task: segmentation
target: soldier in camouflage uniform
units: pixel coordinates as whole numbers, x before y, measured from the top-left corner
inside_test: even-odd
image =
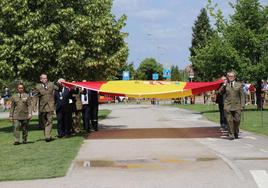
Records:
[[[81,128],[82,112],[82,108],[81,95],[81,91],[82,93],[81,89],[77,88],[76,89],[76,93],[73,94],[73,96],[75,99],[74,109],[73,116],[73,127],[75,132],[77,133],[81,132]]]
[[[54,95],[54,91],[58,89],[58,87],[51,82],[48,82],[48,79],[46,74],[42,74],[40,77],[40,81],[41,83],[37,85],[34,91],[34,93],[35,97],[39,98],[39,115],[41,127],[44,129],[44,134],[46,142],[48,142],[52,141],[52,137],[51,135],[53,123],[53,116],[55,108]]]
[[[235,81],[236,77],[234,72],[229,72],[227,75],[227,81],[220,87],[219,92],[224,95],[224,109],[226,120],[228,125],[229,133],[229,139],[233,140],[234,139],[238,139],[239,128],[240,122],[241,112],[244,108],[245,103],[244,96],[243,87],[242,83]]]
[[[24,85],[20,83],[20,84],[17,85],[17,93],[12,96],[11,101],[11,106],[9,118],[13,122],[14,132],[15,142],[14,140],[14,145],[16,145],[20,144],[20,127],[22,128],[22,132],[23,142],[21,143],[25,144],[27,143],[28,129],[28,125],[29,121],[32,117],[32,112],[31,99],[29,95],[30,94],[25,93],[24,89]]]

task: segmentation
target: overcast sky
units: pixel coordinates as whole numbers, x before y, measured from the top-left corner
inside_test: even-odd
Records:
[[[155,58],[166,67],[173,65],[178,65],[180,69],[184,68],[190,63],[188,58],[189,56],[189,48],[191,44],[192,27],[201,9],[206,6],[207,0],[114,0],[113,12],[118,17],[125,13],[128,17],[127,24],[123,31],[130,33],[126,41],[127,41],[129,48],[129,57],[128,62],[134,62],[136,67],[144,58],[153,57]],[[222,0],[212,0],[213,3],[217,3],[223,12],[227,19],[228,15],[232,13],[232,8],[228,5],[230,1]],[[267,4],[267,0],[261,0],[262,5]]]

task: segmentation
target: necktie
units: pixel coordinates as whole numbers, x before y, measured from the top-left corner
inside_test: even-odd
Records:
[[[87,101],[87,91],[85,95],[84,93],[84,101]]]
[[[21,99],[21,92],[19,95]]]
[[[233,89],[233,82],[231,82],[231,86]]]
[[[44,84],[44,89],[47,90],[48,88],[47,89],[47,84]]]

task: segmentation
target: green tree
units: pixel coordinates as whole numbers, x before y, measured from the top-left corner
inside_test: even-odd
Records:
[[[110,76],[118,74],[118,67],[125,63],[128,55],[128,48],[123,39],[128,35],[120,30],[125,26],[126,17],[124,15],[117,20],[111,12],[112,4],[112,0],[98,0],[92,1],[86,0],[82,1],[68,0],[42,0],[38,1],[32,0],[2,0],[0,3],[0,65],[1,77],[6,77],[11,78],[17,77],[31,81],[36,81],[41,73],[47,73],[52,80],[61,77],[71,80],[92,79],[105,79]]]
[[[240,66],[242,62],[241,58],[236,50],[230,44],[221,37],[215,34],[213,37],[204,48],[198,50],[197,53],[198,52],[196,56],[192,57],[191,60],[196,66],[196,70],[198,70],[199,74],[200,77],[202,81],[209,81],[213,80],[218,79],[227,72],[231,70],[235,70],[239,73],[238,77],[240,77],[241,72],[241,68]]]
[[[236,2],[238,3],[231,5],[234,9],[234,13],[231,17],[230,23],[226,28],[225,34],[226,38],[237,51],[244,60],[241,66],[243,69],[241,73],[245,79],[252,81],[256,81],[257,86],[256,89],[258,110],[262,108],[261,91],[261,87],[262,79],[267,79],[268,73],[267,51],[268,41],[268,18],[267,5],[265,9],[258,0],[240,0]]]
[[[180,74],[180,72],[178,66],[171,66],[171,80],[174,81],[181,81],[182,77]]]
[[[226,72],[233,69],[238,73],[238,78],[250,81],[255,81],[257,84],[257,99],[258,109],[261,109],[261,79],[267,79],[268,69],[267,53],[268,45],[268,15],[267,6],[263,7],[258,0],[238,0],[236,3],[231,5],[234,10],[234,14],[230,16],[230,20],[228,21],[224,20],[220,10],[216,13],[211,14],[215,17],[217,29],[212,38],[208,42],[204,48],[196,51],[197,52],[196,56],[191,58],[191,60],[197,69],[202,73],[201,78],[208,80],[215,79],[219,73],[226,73]],[[209,8],[213,13],[213,6],[211,9],[211,1],[209,0]]]
[[[201,49],[205,46],[207,42],[211,37],[213,33],[213,31],[211,27],[209,22],[209,18],[207,14],[207,12],[205,8],[202,8],[199,15],[198,16],[196,21],[195,22],[193,27],[192,28],[192,43],[190,49],[190,57],[192,57],[196,56],[197,50]],[[195,72],[195,78],[196,80],[200,80],[202,76],[202,75],[199,74],[202,74],[201,70],[198,69],[199,65],[195,63],[198,63],[196,62],[192,62],[193,68]]]
[[[195,52],[196,50],[204,47],[208,39],[210,39],[213,33],[213,31],[211,27],[209,22],[209,18],[207,14],[207,12],[205,8],[202,8],[199,15],[192,28],[193,33],[192,34],[192,45],[190,48],[190,54],[191,56],[195,56],[196,54]]]
[[[159,74],[159,80],[162,80],[163,78],[163,65],[159,63],[153,58],[147,58],[141,62],[137,70],[137,78],[141,80],[152,80],[152,74],[157,73]]]
[[[119,68],[118,74],[114,80],[118,79],[121,80],[122,80],[123,74],[124,71],[128,71],[130,75],[130,79],[134,80],[136,77],[136,72],[133,61],[132,63],[128,64],[129,63],[126,63],[120,67],[120,70]]]

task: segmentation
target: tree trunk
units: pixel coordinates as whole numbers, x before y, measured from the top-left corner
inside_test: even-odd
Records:
[[[257,108],[258,110],[262,110],[263,105],[262,102],[263,104],[262,99],[262,95],[261,97],[262,90],[261,92],[262,88],[262,82],[263,81],[259,80],[257,82],[256,88],[256,92],[257,104]]]

